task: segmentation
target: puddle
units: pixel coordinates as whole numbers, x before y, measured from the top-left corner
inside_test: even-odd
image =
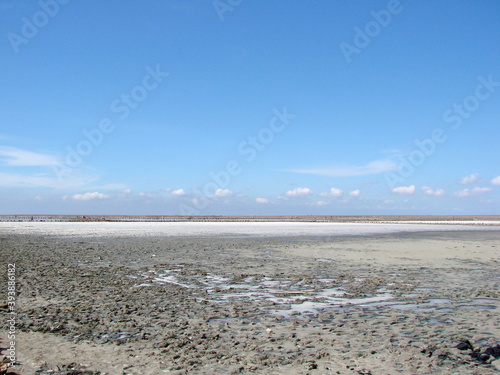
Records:
[[[451,304],[451,301],[449,299],[441,298],[432,298],[434,299],[429,299],[429,304],[434,305]]]
[[[315,315],[329,310],[333,310],[357,304],[361,308],[375,308],[384,306],[391,309],[420,313],[433,312],[440,314],[445,314],[464,309],[491,310],[497,308],[498,300],[490,298],[477,298],[457,306],[448,298],[429,298],[421,302],[414,299],[436,289],[432,288],[415,288],[415,292],[403,294],[405,300],[395,299],[393,292],[388,286],[368,295],[348,299],[347,287],[348,281],[344,280],[340,281],[322,276],[312,279],[293,279],[282,277],[271,278],[260,275],[247,276],[243,278],[213,274],[186,274],[179,264],[177,268],[161,272],[151,271],[142,274],[144,282],[135,287],[146,287],[170,284],[191,290],[193,295],[198,299],[214,303],[230,303],[250,301],[256,302],[263,313],[283,316],[287,318]],[[225,323],[231,321],[224,318],[213,318],[208,322],[215,323]],[[436,318],[430,318],[428,323],[432,325],[445,324]],[[363,282],[363,278],[358,278],[353,282]]]
[[[176,277],[174,276],[165,276],[163,277],[159,277],[154,279],[154,281],[163,283],[167,283],[177,285],[186,288],[191,288],[194,286],[183,284],[184,283],[179,283]]]
[[[437,310],[436,311],[443,314],[449,314],[454,312],[454,309],[450,308],[441,308]]]
[[[402,297],[409,298],[414,298],[419,296],[419,294],[417,293],[411,293],[407,294],[403,294]]]
[[[457,306],[453,305],[450,299],[444,298],[432,298],[424,303],[412,303],[401,301],[392,301],[376,303],[372,306],[385,306],[402,311],[423,312],[435,312],[445,314],[451,313],[457,310],[489,310],[496,309],[497,307],[498,300],[494,299],[483,298],[473,299],[470,304],[464,304]],[[436,324],[430,322],[428,324]]]
[[[240,279],[213,274],[191,276],[179,273],[180,269],[173,269],[160,272],[150,271],[142,275],[146,280],[141,284],[136,285],[136,287],[143,287],[166,284],[170,284],[192,290],[193,294],[201,300],[218,303],[225,303],[245,301],[254,301],[260,303],[260,308],[263,312],[285,316],[315,314],[327,309],[337,308],[349,305],[366,305],[389,300],[394,298],[390,290],[381,288],[374,294],[357,298],[347,298],[347,293],[343,283],[339,283],[330,278],[319,278],[311,280],[302,279],[298,281],[285,278],[273,278],[254,275]],[[359,278],[354,281],[360,282],[364,280]],[[220,322],[218,319],[213,322]]]
[[[500,302],[496,299],[490,298],[478,298],[471,300],[471,303],[478,304],[497,304]]]
[[[462,310],[471,310],[475,309],[480,310],[491,310],[496,309],[496,306],[490,305],[461,305],[457,307],[457,309]]]
[[[346,283],[327,278],[305,279],[294,280],[284,277],[273,278],[256,275],[237,278],[212,274],[183,274],[183,268],[177,268],[160,272],[151,271],[142,275],[146,280],[135,287],[150,287],[155,285],[170,284],[192,290],[193,295],[200,299],[214,303],[225,303],[251,301],[261,304],[259,309],[264,313],[282,316],[286,318],[319,314],[327,310],[336,309],[351,305],[373,308],[385,306],[391,309],[420,313],[433,312],[441,314],[451,313],[457,310],[492,310],[497,308],[499,300],[492,298],[477,298],[457,306],[448,298],[430,298],[422,302],[413,300],[421,295],[418,291],[427,292],[434,290],[433,288],[415,288],[416,293],[408,293],[403,296],[406,300],[395,300],[391,289],[379,288],[376,292],[369,295],[353,298],[347,298]],[[224,318],[213,318],[209,322],[218,323],[229,322]],[[434,318],[429,318],[429,324],[435,325],[444,323]],[[353,282],[361,282],[365,279],[358,278]]]
[[[218,324],[229,323],[236,320],[236,318],[210,318],[208,321],[208,323],[214,324]]]
[[[380,306],[385,306],[402,311],[425,312],[429,312],[436,311],[443,312],[448,310],[452,311],[452,310],[440,307],[443,306],[452,304],[449,299],[441,298],[428,299],[429,302],[423,303],[413,303],[397,300],[381,302],[372,303],[371,306],[379,307]],[[415,297],[419,294],[410,294],[409,296]]]
[[[428,324],[433,325],[438,325],[445,324],[445,323],[435,318],[431,318],[428,320]]]
[[[417,304],[390,304],[392,305],[387,305],[391,308],[392,308],[403,311],[424,312],[431,312],[436,310],[437,309],[428,305],[426,306],[422,304],[421,305]]]
[[[382,293],[375,296],[360,298],[342,298],[340,297],[346,293],[339,290],[329,289],[331,290],[325,290],[315,294],[314,293],[308,298],[304,296],[300,297],[305,299],[299,303],[290,303],[290,307],[283,309],[269,309],[267,312],[289,318],[298,315],[314,315],[322,312],[328,309],[336,308],[348,305],[354,305],[367,306],[376,302],[379,302],[394,298],[391,293]],[[287,301],[279,301],[275,299],[274,301],[282,303]],[[313,301],[310,299],[319,299],[319,301]]]

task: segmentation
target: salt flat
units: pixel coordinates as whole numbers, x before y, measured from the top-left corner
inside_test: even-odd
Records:
[[[279,237],[286,236],[329,236],[352,235],[365,235],[404,232],[433,231],[445,231],[498,230],[500,222],[496,221],[486,221],[479,224],[472,222],[451,222],[447,221],[425,222],[361,223],[287,222],[0,222],[0,233],[49,235],[60,236],[181,236],[208,236],[212,237],[245,236]]]

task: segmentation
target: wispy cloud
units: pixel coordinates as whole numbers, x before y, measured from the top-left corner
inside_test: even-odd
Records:
[[[258,198],[260,197],[256,198],[256,203],[262,204],[266,204],[269,203],[269,199],[265,198]]]
[[[395,170],[398,168],[398,164],[390,160],[375,160],[365,165],[357,166],[336,166],[320,168],[298,169],[292,169],[290,172],[306,174],[321,175],[335,177],[346,177],[370,175],[379,174]]]
[[[128,189],[127,185],[119,183],[108,183],[110,184],[106,184],[97,186],[91,186],[87,187],[87,189],[103,190],[119,190],[124,191]]]
[[[98,180],[98,177],[93,173],[85,172],[79,169],[72,170],[72,173],[66,174],[62,177],[54,173],[54,168],[60,165],[60,160],[52,154],[36,152],[7,146],[0,146],[0,165],[5,167],[8,172],[0,172],[0,186],[7,187],[54,188],[58,189],[63,188],[78,188],[85,186]],[[28,172],[26,167],[34,167]]]
[[[97,178],[90,176],[70,176],[61,181],[52,175],[44,174],[25,175],[21,174],[0,172],[0,186],[7,187],[33,187],[56,188],[74,188],[84,186],[95,181]]]
[[[469,184],[473,183],[477,181],[479,177],[479,174],[475,173],[477,174],[472,174],[463,178],[460,180],[459,181],[460,184]]]
[[[472,189],[463,189],[454,193],[458,197],[467,197],[473,195],[482,194],[488,192],[492,190],[492,188],[484,187],[476,187]]]
[[[52,166],[58,164],[59,160],[55,156],[48,154],[44,153],[40,153],[29,151],[24,150],[12,147],[0,146],[0,163],[1,163],[7,166],[19,167],[34,166]]]

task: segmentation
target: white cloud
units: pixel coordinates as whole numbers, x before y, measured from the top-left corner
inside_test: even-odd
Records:
[[[492,190],[492,188],[486,187],[482,188],[484,187],[476,187],[472,189],[474,192],[475,193],[483,193],[488,192]]]
[[[321,206],[328,205],[329,203],[325,201],[318,201],[317,200],[316,205]]]
[[[78,200],[84,200],[82,201],[97,199],[102,199],[109,198],[109,195],[104,194],[97,192],[91,192],[87,193],[81,194],[76,194],[72,196],[73,199]]]
[[[471,195],[472,193],[473,192],[469,189],[465,189],[455,192],[455,195],[458,197],[466,197]]]
[[[180,196],[187,194],[186,193],[181,187],[180,189],[174,190],[170,193],[173,195]]]
[[[108,184],[92,186],[87,187],[87,189],[98,190],[120,190],[125,189],[128,187],[126,185],[119,183],[110,183]]]
[[[350,191],[349,194],[350,196],[355,197],[359,197],[360,195],[360,190],[358,189],[356,190]]]
[[[123,184],[119,183],[108,183],[110,184],[101,185],[97,188],[104,190],[127,190],[127,186]]]
[[[395,170],[399,167],[395,162],[388,160],[375,160],[365,165],[359,166],[336,166],[323,168],[303,169],[299,169],[291,170],[291,172],[309,174],[339,177],[346,177],[379,174]]]
[[[339,197],[343,195],[343,190],[333,187],[332,187],[329,192],[324,193],[320,193],[320,196],[330,197],[334,197],[335,198]]]
[[[128,194],[132,193],[132,190],[131,189],[125,189],[122,191],[124,194]]]
[[[10,186],[15,187],[19,186],[34,187],[54,187],[54,184],[57,184],[57,180],[49,176],[43,175],[33,175],[35,176],[7,173],[0,172],[0,186]]]
[[[256,198],[256,203],[262,204],[266,204],[270,202],[269,201],[267,198],[258,198],[260,197]]]
[[[0,186],[15,187],[34,187],[57,188],[72,188],[81,187],[97,180],[97,176],[93,176],[87,173],[83,173],[81,169],[76,169],[64,168],[56,156],[45,153],[41,153],[24,150],[14,147],[0,146],[0,165],[16,168],[19,167],[35,167],[39,170],[32,170],[28,173],[25,169],[21,169],[13,173],[0,172]]]
[[[500,176],[498,176],[496,177],[491,180],[491,184],[496,185],[500,185]]]
[[[470,184],[478,180],[479,176],[479,174],[475,173],[477,174],[472,174],[463,178],[460,180],[459,181],[460,184]]]
[[[0,186],[13,187],[36,187],[59,188],[72,188],[84,186],[96,180],[96,178],[91,176],[69,176],[59,180],[56,176],[45,173],[41,173],[30,175],[7,173],[0,172]]]
[[[141,197],[150,198],[148,199],[158,198],[160,195],[156,192],[140,192],[138,195]]]
[[[492,190],[492,188],[474,187],[476,188],[470,189],[465,189],[455,192],[455,195],[458,197],[468,197],[468,196],[480,194],[488,192]]]
[[[55,165],[59,163],[58,159],[52,155],[27,151],[12,147],[0,146],[0,162],[5,165],[10,166],[16,166],[20,167],[31,166],[51,166]]]
[[[215,196],[220,197],[226,197],[231,195],[234,193],[231,190],[227,189],[222,189],[220,188],[215,191]]]
[[[285,193],[285,195],[289,197],[307,196],[312,194],[312,190],[308,188],[299,188],[301,187],[290,190]]]
[[[35,195],[34,200],[41,201],[42,199],[42,197],[40,196],[36,196]]]
[[[410,185],[412,186],[402,186],[392,189],[392,192],[397,193],[403,195],[410,195],[414,193],[415,191],[415,185]]]
[[[444,195],[444,190],[442,189],[433,189],[427,186],[423,186],[422,189],[426,194],[433,196],[440,196]]]

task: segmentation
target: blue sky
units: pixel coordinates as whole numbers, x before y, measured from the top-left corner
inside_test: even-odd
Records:
[[[53,0],[31,1],[0,0],[0,80],[0,214],[221,214],[225,215],[282,214],[498,214],[500,206],[499,130],[500,118],[500,34],[498,1],[315,1],[205,1]]]

